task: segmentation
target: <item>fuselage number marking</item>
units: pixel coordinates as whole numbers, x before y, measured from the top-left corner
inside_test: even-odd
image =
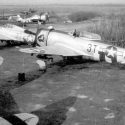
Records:
[[[87,51],[90,52],[94,52],[94,54],[97,46],[97,45],[88,44],[88,46]]]

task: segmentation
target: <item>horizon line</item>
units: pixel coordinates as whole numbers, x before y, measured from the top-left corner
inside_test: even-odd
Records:
[[[21,6],[24,5],[82,5],[80,6],[85,5],[105,5],[103,6],[108,5],[117,5],[124,6],[125,4],[125,3],[91,3],[83,4],[85,3],[79,4],[81,3],[76,4],[78,3],[75,4],[71,3],[72,4],[68,3],[31,3],[33,4],[29,3],[24,3],[26,4],[22,3],[16,3],[8,4],[0,3],[0,6],[8,6],[21,5]]]

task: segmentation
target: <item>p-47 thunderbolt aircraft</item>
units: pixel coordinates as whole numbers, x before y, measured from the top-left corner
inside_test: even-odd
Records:
[[[7,44],[20,43],[31,43],[33,42],[35,38],[35,34],[21,27],[15,25],[9,24],[7,24],[0,27],[0,41],[2,42],[6,42]]]
[[[34,15],[28,18],[24,18],[24,19],[20,17],[22,16],[18,15],[17,16],[17,22],[26,23],[32,23],[30,22],[34,23],[34,22],[38,23],[42,23],[45,24],[48,20],[49,22],[49,14],[47,13],[43,13],[45,14],[35,15]]]
[[[116,63],[125,64],[125,49],[117,47],[103,43],[99,42],[99,40],[94,38],[95,39],[83,37],[80,36],[76,33],[69,34],[69,33],[52,29],[39,29],[37,33],[34,44],[36,47],[32,48],[20,49],[21,52],[32,53],[40,54],[43,59],[45,58],[46,59],[50,57],[51,56],[56,55],[64,57],[72,58],[76,57],[85,59],[89,59],[97,61],[105,61],[109,63]]]

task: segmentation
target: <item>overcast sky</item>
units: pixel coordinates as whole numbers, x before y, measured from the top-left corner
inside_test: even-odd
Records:
[[[114,4],[125,4],[125,0],[0,0],[0,4],[6,4],[4,5],[9,4],[49,4],[53,3],[54,5],[54,3],[59,4],[106,4],[104,3],[109,4],[107,3]]]

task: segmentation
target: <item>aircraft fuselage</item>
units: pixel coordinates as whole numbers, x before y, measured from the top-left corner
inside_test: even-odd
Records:
[[[31,42],[32,43],[34,41],[35,37],[34,35],[30,34],[24,32],[24,29],[18,30],[17,30],[12,27],[0,27],[0,35],[1,41],[7,41],[8,44],[9,40],[11,42],[20,43],[24,43]]]
[[[115,46],[103,43],[90,40],[83,37],[75,37],[72,35],[64,32],[53,30],[52,31],[46,30],[42,30],[38,37],[38,44],[41,46],[51,46],[59,43],[74,49],[75,50],[77,50],[81,56],[86,59],[91,59],[97,61],[105,61],[109,63],[116,63],[125,64],[125,49],[119,47],[115,47]],[[86,53],[89,56],[84,56],[84,54],[82,56],[82,53]]]

